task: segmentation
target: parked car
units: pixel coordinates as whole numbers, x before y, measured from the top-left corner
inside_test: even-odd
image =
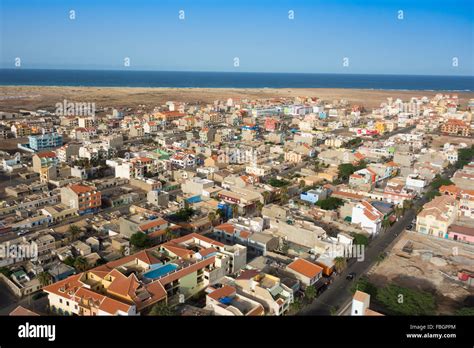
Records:
[[[347,280],[353,280],[355,278],[356,274],[355,272],[350,272],[346,277]]]

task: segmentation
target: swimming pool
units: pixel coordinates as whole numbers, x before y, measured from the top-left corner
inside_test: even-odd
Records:
[[[161,277],[177,269],[178,267],[176,264],[170,263],[169,264],[161,265],[154,269],[143,274],[144,277],[151,279],[156,279]]]

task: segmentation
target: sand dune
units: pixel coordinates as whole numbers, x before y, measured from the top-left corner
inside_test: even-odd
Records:
[[[430,97],[441,92],[425,91],[366,90],[362,89],[329,89],[307,88],[276,89],[272,88],[258,89],[198,88],[150,88],[106,87],[61,87],[39,86],[1,86],[0,91],[0,110],[13,111],[20,109],[54,109],[55,104],[65,99],[76,102],[95,102],[98,107],[107,106],[119,107],[126,106],[132,107],[142,103],[151,106],[159,105],[169,100],[191,102],[211,102],[217,99],[238,98],[249,98],[253,99],[262,98],[304,96],[318,97],[324,100],[330,101],[343,98],[354,104],[361,104],[368,108],[376,107],[388,97],[399,97],[405,100],[413,96],[420,97],[425,96]],[[474,96],[474,92],[442,92],[448,94],[457,94],[463,106],[467,105],[467,101]]]

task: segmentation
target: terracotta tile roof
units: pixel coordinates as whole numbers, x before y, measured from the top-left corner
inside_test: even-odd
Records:
[[[260,271],[258,270],[245,270],[235,279],[240,280],[247,280],[251,279],[260,274]]]
[[[303,275],[309,278],[313,278],[317,276],[322,273],[323,269],[323,268],[306,260],[302,259],[296,259],[296,260],[289,264],[287,267],[294,271]]]
[[[181,258],[187,259],[191,257],[194,254],[193,251],[187,249],[187,248],[175,243],[174,241],[171,241],[166,243],[162,244],[162,247],[167,250]]]
[[[354,294],[353,299],[360,302],[370,301],[370,295],[364,292],[357,290]]]
[[[224,285],[224,286],[220,288],[215,290],[207,295],[208,296],[213,299],[217,301],[224,297],[229,297],[236,294],[236,289],[231,286],[227,285]]]
[[[152,220],[143,224],[139,225],[139,229],[142,231],[145,231],[152,228],[168,224],[169,223],[165,220],[161,218],[157,218],[157,219]]]
[[[360,203],[363,205],[364,209],[363,208],[364,215],[368,218],[373,221],[375,221],[384,217],[384,214],[377,210],[376,208],[366,201],[361,201]]]
[[[212,247],[210,248],[206,248],[199,251],[199,254],[204,257],[216,252],[217,252],[217,249],[216,249]]]
[[[40,315],[26,308],[19,305],[14,310],[9,313],[9,316],[38,316]]]
[[[223,223],[225,224],[221,224],[215,227],[215,229],[220,230],[227,233],[228,234],[233,234],[235,232],[235,228],[233,224],[229,223]]]
[[[51,151],[46,151],[48,152],[42,152],[37,154],[38,157],[43,158],[53,158],[57,157],[56,153],[55,153]]]
[[[165,285],[183,277],[197,271],[197,270],[202,269],[214,263],[215,261],[215,257],[212,257],[199,261],[192,265],[181,269],[171,273],[163,277],[158,280],[162,285]]]
[[[70,189],[77,194],[90,192],[96,190],[92,187],[80,184],[74,184],[69,186]]]

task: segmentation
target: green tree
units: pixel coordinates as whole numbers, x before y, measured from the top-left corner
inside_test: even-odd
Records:
[[[413,206],[414,205],[412,200],[404,200],[403,203],[403,210],[405,211],[410,210]]]
[[[208,213],[208,219],[212,226],[213,226],[216,220],[216,213],[211,211],[211,212]]]
[[[301,299],[296,298],[293,303],[290,304],[290,310],[294,313],[295,313],[299,312],[302,308],[303,306],[300,300]]]
[[[147,247],[149,244],[149,238],[145,233],[139,232],[135,232],[130,238],[130,243],[135,247],[139,249],[141,249]]]
[[[355,233],[351,235],[355,238],[354,239],[353,241],[355,245],[362,245],[366,246],[369,244],[369,240],[368,237],[362,234],[356,233]]]
[[[164,301],[161,301],[153,306],[150,311],[149,314],[151,316],[174,316],[175,314],[171,307],[167,305]]]
[[[167,227],[165,230],[165,236],[166,240],[170,240],[174,238],[175,236],[174,232],[173,231],[170,227]]]
[[[345,258],[343,257],[336,257],[334,260],[334,265],[337,272],[340,273],[346,268],[347,264],[347,262]]]
[[[386,230],[391,226],[391,224],[390,220],[386,218],[386,220],[385,218],[382,222],[382,227],[385,231]]]
[[[70,225],[68,230],[71,237],[72,241],[75,241],[78,237],[81,231],[81,228],[78,226],[73,224],[71,225]]]
[[[318,206],[322,209],[325,210],[336,210],[338,207],[343,205],[344,203],[345,202],[341,199],[334,197],[329,197],[329,198],[317,201],[316,204]]]
[[[390,284],[385,287],[378,290],[376,300],[386,309],[389,314],[396,315],[405,315],[409,316],[418,315],[433,315],[435,311],[436,307],[435,301],[433,295],[427,292],[414,290],[396,285]]]
[[[367,293],[372,297],[370,298],[375,298],[377,294],[377,287],[369,281],[366,277],[361,277],[356,283],[355,282],[351,288],[351,292],[354,293],[358,290]]]
[[[260,215],[260,212],[261,214],[264,205],[259,201],[256,203],[256,209]]]
[[[49,285],[52,281],[53,279],[51,275],[47,272],[42,272],[38,274],[38,279],[42,287]]]
[[[233,204],[235,205],[232,205],[232,214],[233,218],[237,218],[239,214],[239,210],[237,205]]]
[[[304,293],[305,298],[309,301],[307,302],[312,302],[316,296],[316,290],[314,286],[307,286]]]
[[[88,268],[88,264],[85,258],[83,257],[77,257],[74,262],[74,266],[79,272],[83,272]]]
[[[474,307],[463,307],[465,308],[458,309],[455,313],[456,315],[461,316],[474,316]]]
[[[74,257],[70,256],[67,256],[65,260],[64,261],[65,264],[69,266],[74,267],[74,263],[75,261]]]
[[[269,203],[270,193],[269,191],[264,191],[262,194],[264,200],[264,204],[265,204]]]

